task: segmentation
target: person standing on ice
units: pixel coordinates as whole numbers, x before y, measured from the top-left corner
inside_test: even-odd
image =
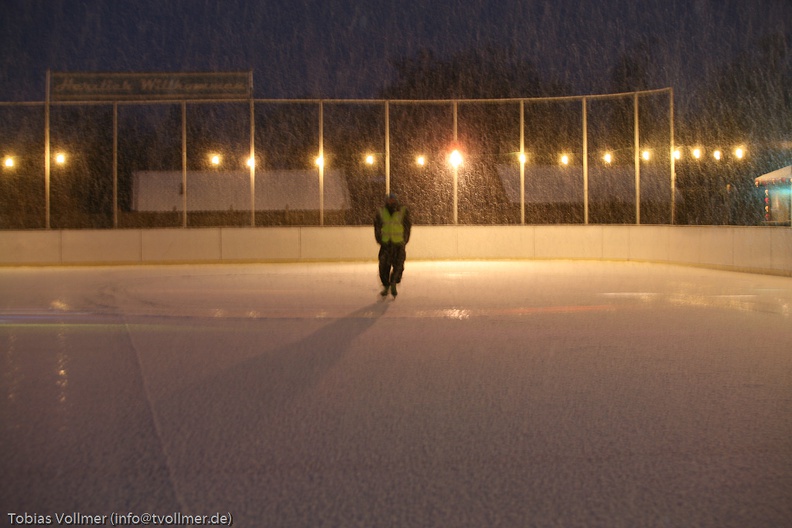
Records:
[[[408,209],[400,204],[396,194],[390,193],[386,198],[385,204],[377,213],[374,220],[375,239],[380,246],[379,253],[379,275],[383,288],[381,295],[386,297],[389,291],[395,298],[397,294],[397,284],[401,282],[406,256],[405,245],[409,242],[411,227],[411,222]]]

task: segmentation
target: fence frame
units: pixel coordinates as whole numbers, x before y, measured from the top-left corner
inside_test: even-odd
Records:
[[[187,144],[187,104],[202,104],[246,103],[249,107],[250,123],[250,159],[255,161],[255,104],[309,104],[318,106],[318,145],[317,174],[319,185],[319,225],[324,226],[324,163],[318,160],[324,160],[324,105],[350,104],[384,105],[385,165],[385,191],[389,194],[391,186],[391,161],[390,110],[393,105],[450,105],[453,117],[452,128],[454,145],[458,139],[458,113],[460,105],[510,103],[519,105],[520,151],[520,225],[525,224],[525,103],[580,101],[582,120],[581,132],[582,150],[584,225],[589,223],[588,102],[594,100],[632,97],[633,103],[635,198],[635,225],[641,224],[639,97],[645,95],[669,94],[669,157],[670,181],[669,223],[673,225],[676,219],[676,190],[674,130],[674,88],[667,88],[610,94],[529,98],[475,99],[439,99],[423,100],[401,99],[261,99],[252,97],[252,72],[250,72],[251,94],[249,98],[222,98],[218,99],[166,98],[123,100],[52,100],[50,74],[48,70],[46,94],[44,102],[0,102],[0,107],[44,105],[44,129],[45,229],[51,229],[51,182],[50,109],[54,106],[87,106],[112,105],[113,127],[112,135],[113,229],[118,227],[118,107],[126,105],[138,105],[179,104],[181,109],[181,148],[183,197],[182,206],[182,228],[188,227]],[[255,181],[256,163],[250,163],[250,227],[256,227]],[[458,224],[458,170],[453,167],[453,224]]]

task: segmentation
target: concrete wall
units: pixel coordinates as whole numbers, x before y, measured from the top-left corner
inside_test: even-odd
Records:
[[[792,229],[785,227],[573,225],[546,226],[415,226],[408,250],[409,260],[446,259],[595,259],[661,262],[751,272],[792,276]],[[333,261],[344,260],[375,260],[377,250],[371,226],[348,227],[300,227],[102,230],[0,231],[0,265],[64,265],[259,262]]]

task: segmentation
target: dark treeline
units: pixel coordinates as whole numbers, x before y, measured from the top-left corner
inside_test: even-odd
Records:
[[[675,166],[682,206],[678,220],[687,223],[725,223],[754,224],[761,221],[761,208],[753,180],[757,176],[789,164],[792,147],[788,126],[792,121],[792,33],[767,35],[720,69],[696,95],[695,100],[685,107],[685,112],[676,111],[674,125],[675,141],[688,157],[692,146],[702,146],[707,156],[717,149],[723,151],[723,163],[691,163],[684,157]],[[395,79],[381,94],[386,99],[465,99],[562,97],[577,94],[573,88],[546,76],[529,62],[521,62],[512,49],[484,48],[464,52],[445,58],[437,57],[428,49],[394,60]],[[663,78],[663,72],[654,71],[655,52],[662,44],[648,37],[628,45],[612,66],[600,93],[621,93],[664,88],[657,80]],[[542,143],[539,151],[553,151],[554,135],[581,128],[575,108],[560,111],[548,103],[547,111],[532,114],[526,125],[526,134]],[[634,116],[631,104],[616,104],[600,122],[589,122],[589,127],[598,128],[616,150],[631,148]],[[642,121],[657,123],[668,110],[668,102],[641,107]],[[731,152],[736,145],[745,146],[747,158],[735,160]]]
[[[478,99],[525,99],[524,137],[530,164],[547,166],[557,164],[556,153],[566,148],[579,148],[582,123],[579,99],[548,101],[542,98],[579,96],[574,87],[555,79],[508,47],[486,46],[439,57],[428,48],[392,60],[394,77],[377,96],[389,100],[465,100],[458,112],[458,144],[467,151],[466,173],[459,186],[461,223],[514,223],[520,219],[509,200],[497,167],[514,163],[520,148],[518,103],[471,103]],[[675,112],[674,143],[686,151],[676,166],[678,197],[677,223],[697,224],[761,224],[761,203],[752,179],[789,163],[792,146],[788,128],[792,120],[792,37],[788,34],[768,35],[720,69],[684,110]],[[51,183],[53,218],[67,218],[75,211],[84,213],[93,220],[63,220],[65,226],[75,221],[80,227],[107,227],[113,205],[112,172],[112,115],[107,106],[55,106],[52,113],[53,147],[76,153],[68,168],[54,170]],[[449,223],[451,190],[447,164],[424,170],[411,163],[418,151],[435,160],[444,158],[453,142],[450,106],[394,104],[390,108],[391,187],[414,203],[418,222]],[[323,139],[329,166],[341,169],[348,179],[352,212],[343,221],[350,224],[367,223],[370,209],[384,193],[384,114],[380,105],[326,104]],[[181,170],[181,108],[176,105],[122,106],[118,123],[118,208],[132,210],[133,172],[141,170]],[[255,108],[257,168],[276,169],[311,169],[319,140],[317,106],[308,102],[300,104],[258,103]],[[40,181],[41,109],[7,108],[8,120],[20,125],[2,130],[2,143],[36,161],[20,167],[16,177],[3,180],[4,225],[40,227],[40,219],[30,223],[24,217],[41,218],[43,185]],[[188,104],[187,116],[188,170],[206,169],[206,153],[220,143],[228,145],[223,156],[241,170],[249,148],[248,106]],[[605,147],[614,151],[619,164],[633,164],[634,127],[633,98],[629,96],[600,102],[592,100],[588,108],[589,157],[594,160]],[[653,56],[660,43],[646,38],[626,46],[605,77],[599,94],[616,94],[666,88]],[[642,145],[669,144],[669,99],[662,95],[640,99],[640,132]],[[564,213],[529,212],[527,222],[581,222],[580,209],[566,207]],[[626,223],[634,221],[630,204],[613,204],[592,221]],[[725,152],[722,162],[693,162],[687,154],[693,145]],[[749,155],[740,161],[730,155],[733,146],[744,145]],[[365,151],[378,155],[375,166],[363,165],[360,155]],[[648,221],[665,223],[670,219],[662,212]]]

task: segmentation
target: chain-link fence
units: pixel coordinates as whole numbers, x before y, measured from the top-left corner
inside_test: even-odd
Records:
[[[395,192],[410,209],[416,224],[674,223],[681,203],[675,181],[673,91],[663,90],[597,96],[506,100],[283,100],[249,99],[213,100],[56,101],[0,104],[0,148],[4,157],[0,185],[0,229],[320,225],[361,225],[370,223],[387,192]],[[449,159],[454,149],[460,154],[456,164]]]

